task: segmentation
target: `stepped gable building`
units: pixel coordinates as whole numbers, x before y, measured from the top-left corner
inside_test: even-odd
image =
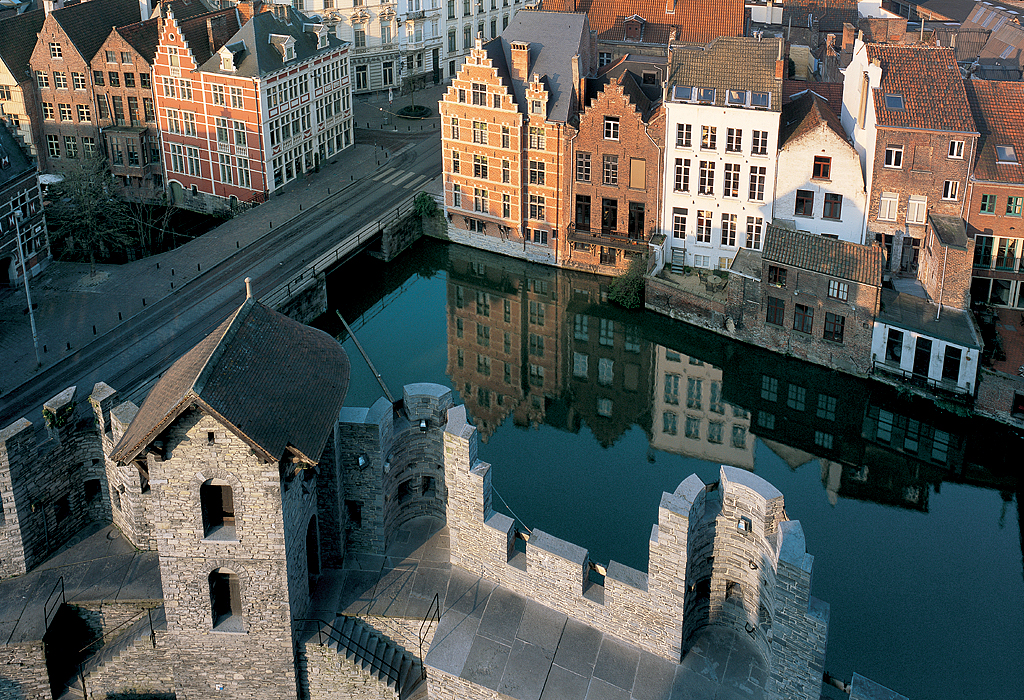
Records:
[[[671,45],[665,93],[666,124],[663,226],[666,234],[661,260],[676,267],[688,266],[726,270],[740,248],[760,249],[765,223],[771,221],[782,106],[782,84],[786,71],[783,40],[745,37],[722,37],[705,46]]]
[[[0,44],[0,118],[33,158],[38,158],[39,127],[37,97],[34,85],[35,81],[29,62],[46,14],[42,9],[29,11],[0,19],[0,34],[5,38]]]
[[[46,17],[30,59],[30,66],[35,77],[40,110],[35,118],[40,119],[39,167],[42,172],[58,171],[70,161],[83,157],[101,155],[98,124],[93,117],[96,111],[93,90],[92,59],[108,37],[113,26],[140,22],[139,5],[135,0],[92,0],[50,12]]]
[[[26,267],[31,278],[43,270],[51,260],[50,247],[42,205],[40,187],[34,163],[17,141],[14,133],[0,122],[0,288],[20,286]],[[16,294],[22,294],[21,289],[15,289]]]
[[[164,176],[152,74],[159,33],[160,18],[155,17],[145,21],[120,27],[114,27],[91,61],[91,82],[96,105],[95,124],[99,126],[103,153],[107,154],[110,173],[122,184],[124,197],[146,201],[160,201],[164,192]]]
[[[865,239],[883,242],[887,252],[888,270],[917,275],[929,215],[963,217],[968,178],[977,144],[977,131],[952,48],[921,45],[862,44],[858,39],[850,65],[845,70],[842,124],[853,139],[865,170],[868,198]]]
[[[348,45],[336,38],[327,28],[285,5],[273,5],[273,12],[250,12],[235,7],[178,21],[171,9],[163,19],[154,70],[164,163],[172,203],[203,211],[226,210],[240,201],[258,201],[353,143],[349,78]]]
[[[791,228],[856,243],[865,243],[862,239],[866,202],[866,193],[859,155],[843,128],[839,118],[822,98],[809,90],[783,107],[775,191],[774,220]]]
[[[976,157],[968,186],[965,217],[968,224],[968,235],[974,239],[973,273],[970,294],[972,301],[998,306],[1024,308],[1024,281],[1020,266],[1024,251],[1024,128],[1021,116],[1024,112],[1024,83],[968,80],[964,84],[975,122],[980,133]]]
[[[582,79],[595,69],[586,15],[534,11],[520,13],[500,37],[484,44],[481,39],[439,104],[448,235],[457,242],[547,264],[559,264],[560,244],[571,217],[566,183],[573,174],[569,148],[579,110]]]
[[[572,139],[574,171],[570,181],[570,200],[573,211],[563,255],[563,266],[613,275],[624,271],[632,258],[644,255],[652,236],[660,231],[659,216],[661,209],[661,164],[665,133],[661,95],[665,72],[665,62],[630,56],[604,67],[595,78],[585,80],[586,100],[578,118],[578,134]]]
[[[744,4],[736,0],[543,0],[540,6],[543,10],[587,14],[592,31],[596,33],[599,66],[603,66],[629,54],[665,55],[669,42],[706,44],[721,36],[742,36],[744,32]]]
[[[868,246],[806,233],[771,227],[767,233],[763,252],[743,251],[733,264],[730,304],[751,334],[764,347],[785,348],[794,356],[863,375],[871,369],[872,325],[880,305],[883,252],[879,246]]]

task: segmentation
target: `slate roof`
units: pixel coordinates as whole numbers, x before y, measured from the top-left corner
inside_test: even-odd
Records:
[[[529,44],[529,75],[538,74],[544,79],[549,94],[548,105],[548,120],[564,122],[569,119],[575,88],[572,77],[572,56],[585,53],[590,40],[588,20],[586,14],[561,13],[541,11],[518,11],[513,20],[500,36],[486,43],[484,48],[502,78],[511,86],[517,104],[522,112],[526,111],[526,82],[511,78],[511,42],[525,42]],[[585,74],[589,66],[583,65],[580,70]]]
[[[909,128],[972,133],[976,131],[964,90],[960,71],[951,48],[923,45],[901,45],[867,44],[866,49],[869,60],[881,64],[881,85],[873,90],[876,122],[879,127]],[[898,111],[886,109],[885,94],[899,94],[903,96],[904,109]]]
[[[237,24],[239,17],[237,13],[214,26],[215,44],[212,53],[227,45],[243,43],[246,49],[235,60],[236,71],[223,71],[218,55],[209,54],[200,62],[200,69],[206,72],[245,77],[256,77],[281,70],[286,64],[279,50],[270,43],[270,35],[289,35],[295,38],[295,59],[289,63],[300,62],[322,52],[333,50],[345,44],[333,31],[328,31],[328,47],[318,49],[316,33],[303,30],[303,25],[316,23],[289,6],[279,5],[290,16],[290,25],[279,19],[274,12],[259,12],[242,26],[230,31]]]
[[[810,234],[769,226],[767,230],[762,256],[763,260],[873,286],[880,286],[884,252],[880,246],[867,246]]]
[[[194,405],[213,416],[248,443],[267,461],[278,461],[289,447],[311,464],[318,461],[343,403],[349,383],[350,367],[348,357],[336,340],[324,332],[299,323],[249,298],[232,316],[171,366],[150,392],[111,456],[121,464],[129,462],[186,409]]]
[[[4,122],[0,119],[0,188],[23,176],[27,171],[34,170],[33,162],[22,150],[17,141],[8,130]],[[36,184],[33,178],[33,187]]]
[[[928,218],[932,228],[941,244],[947,247],[954,247],[966,251],[967,245],[966,223],[960,216],[947,216],[929,213]]]
[[[115,30],[135,51],[152,65],[155,61],[160,31],[160,17],[154,16],[154,18],[133,24],[115,28]]]
[[[238,13],[233,6],[225,9],[201,15],[197,15],[178,21],[179,30],[189,47],[197,66],[202,67],[204,63],[208,62],[216,51],[224,45],[241,28],[241,24]],[[210,24],[215,45],[211,46],[211,33],[207,23]]]
[[[18,81],[28,80],[29,61],[37,40],[37,35],[43,24],[46,13],[42,10],[35,10],[3,19],[0,23],[0,54],[0,58],[14,77]]]
[[[720,37],[706,46],[684,45],[674,45],[670,47],[670,65],[667,82],[669,86],[687,86],[716,88],[715,105],[726,106],[727,90],[746,90],[771,93],[770,111],[781,112],[782,96],[782,80],[775,78],[776,62],[780,55],[783,42],[782,38]]]
[[[831,129],[842,141],[849,143],[849,138],[842,126],[839,118],[829,107],[825,100],[812,92],[808,92],[793,101],[783,106],[779,142],[780,149],[808,134],[819,132],[823,128]]]
[[[980,136],[978,143],[973,175],[976,180],[1016,183],[1024,183],[1024,83],[974,80],[964,81],[966,92]],[[1017,164],[998,164],[996,150],[997,145],[1013,145],[1018,160]]]
[[[676,40],[691,43],[707,43],[720,36],[741,36],[744,29],[744,5],[742,0],[543,0],[542,9],[549,11],[586,13],[599,42],[625,42],[624,20],[635,15],[645,20],[640,44],[667,45],[673,28],[677,32]],[[665,11],[672,8],[674,1],[674,12]]]
[[[202,0],[170,0],[166,2],[159,2],[154,8],[151,14],[154,17],[160,16],[162,8],[169,7],[173,9],[174,15],[178,20],[217,10],[218,8],[208,4]]]
[[[109,35],[113,27],[141,22],[140,6],[137,0],[90,0],[52,11],[51,15],[63,29],[84,59],[89,62]]]
[[[812,15],[817,24],[820,31],[827,32],[842,33],[844,23],[849,23],[856,26],[859,19],[859,15],[856,0],[787,0],[783,6],[782,24],[787,27],[791,21],[793,27],[808,27],[807,15]]]
[[[954,22],[963,22],[975,8],[975,0],[923,0],[925,1],[916,3],[916,7],[923,8],[925,11]]]
[[[982,341],[976,332],[969,312],[944,305],[936,320],[937,305],[923,298],[883,288],[880,295],[881,303],[876,319],[877,322],[924,334],[929,337],[952,342],[967,348],[982,348]]]

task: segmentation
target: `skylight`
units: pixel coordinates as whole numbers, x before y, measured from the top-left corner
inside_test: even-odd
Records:
[[[769,108],[769,92],[751,92],[751,107]]]
[[[699,102],[713,102],[715,97],[715,88],[708,88],[702,87],[697,89],[698,94],[697,98]]]
[[[997,157],[997,161],[1003,163],[1017,163],[1018,161],[1015,153],[1015,149],[1013,145],[996,145]]]
[[[904,109],[904,102],[902,94],[885,94],[885,101],[886,109],[890,111],[900,111]]]
[[[688,86],[673,86],[673,99],[677,101],[689,101],[692,97],[692,87]]]
[[[746,92],[739,90],[728,90],[728,103],[732,105],[744,105],[746,102]]]

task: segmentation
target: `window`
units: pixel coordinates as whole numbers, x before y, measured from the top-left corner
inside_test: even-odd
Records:
[[[616,117],[604,117],[604,138],[607,140],[619,140],[619,119]]]
[[[210,593],[212,626],[227,631],[243,631],[241,623],[241,613],[240,586],[237,574],[225,568],[219,568],[211,572],[208,578]]]
[[[448,38],[448,47],[449,53],[453,53],[457,52],[457,44],[456,33],[454,29],[449,31]]]
[[[510,161],[506,159],[502,159],[502,183],[510,183]]]
[[[963,159],[964,141],[959,141],[953,140],[949,142],[948,157],[952,159]]]
[[[486,84],[472,83],[471,88],[471,94],[472,104],[478,106],[487,106],[486,95]]]
[[[842,203],[843,199],[842,195],[833,193],[826,193],[824,196],[823,218],[833,220],[841,220]]]
[[[784,324],[785,305],[784,300],[768,296],[766,322],[774,325],[781,326]]]
[[[903,159],[903,146],[894,146],[890,145],[885,149],[884,164],[885,167],[896,168],[901,168]]]
[[[927,198],[918,196],[911,196],[908,201],[907,218],[906,216],[907,223],[924,224],[926,220],[927,204]]]
[[[509,194],[503,194],[502,199],[503,217],[507,219],[511,217],[511,199]]]
[[[91,115],[89,106],[80,104],[76,105],[77,109],[78,117],[79,122],[91,122]]]
[[[768,270],[768,284],[786,288],[787,273],[787,269],[785,268],[769,265]]]
[[[673,208],[673,238],[680,239],[684,239],[686,235],[686,221],[688,210],[684,208]]]
[[[715,162],[711,161],[700,161],[698,194],[705,195],[714,195]]]
[[[488,212],[487,201],[488,194],[487,190],[474,188],[474,211],[484,213]]]
[[[11,97],[10,86],[0,85],[0,101],[10,101]]]
[[[645,204],[642,202],[629,202],[628,207],[627,235],[630,239],[638,240],[643,239],[645,215]]]
[[[531,113],[539,115],[543,114],[543,102],[540,100],[532,100],[531,103]]]
[[[354,30],[354,41],[355,47],[360,48],[366,46],[366,40],[365,29],[357,26]]]
[[[230,87],[231,108],[241,108],[243,103],[242,102],[242,93],[241,88],[235,87]]]
[[[713,421],[709,421],[708,428],[708,443],[723,444],[724,424],[721,422]]]
[[[811,334],[813,326],[813,308],[800,304],[795,304],[794,313],[794,323],[793,327],[795,331]]]
[[[817,404],[816,415],[818,418],[835,421],[836,416],[837,398],[824,394],[819,394]]]
[[[687,416],[685,426],[685,436],[690,439],[700,439],[700,433],[701,419],[693,416]]]
[[[68,86],[67,81],[66,74],[62,72],[53,72],[54,84],[55,89],[67,89]]]
[[[49,78],[48,73],[41,71],[36,71],[36,78],[38,87],[43,88],[49,88]]]
[[[529,195],[529,218],[539,221],[545,221],[545,197],[534,195]]]
[[[94,137],[82,137],[82,141],[83,151],[86,156],[97,156],[97,150]]]
[[[1022,204],[1024,204],[1024,197],[1017,197],[1011,196],[1007,198],[1006,216],[1020,217],[1022,214]]]
[[[899,196],[897,193],[887,192],[882,192],[880,199],[879,211],[876,219],[882,221],[896,221]]]
[[[734,247],[736,243],[737,215],[724,213],[721,216],[722,225],[721,240],[721,245],[726,246]]]
[[[229,136],[228,121],[223,118],[216,118],[215,121],[216,126],[217,142],[226,144],[229,143]]]
[[[545,163],[537,161],[529,161],[529,180],[530,184],[543,185],[545,184]]]
[[[81,73],[71,72],[73,88],[76,90],[85,90],[86,88],[85,76]]]
[[[742,106],[746,104],[746,91],[738,90],[728,90],[727,99],[728,104]]]
[[[717,127],[711,126],[701,126],[701,149],[715,150],[717,146]]]
[[[953,382],[957,382],[959,378],[962,355],[962,349],[951,345],[946,345],[945,349],[942,372],[942,378]]]
[[[715,88],[698,87],[697,90],[697,102],[710,103],[714,102],[715,96]]]
[[[828,288],[828,296],[832,298],[844,301],[848,301],[848,283],[839,281],[834,279],[829,281]]]
[[[803,411],[806,407],[806,388],[793,384],[788,385],[787,406],[792,409]]]
[[[752,133],[752,155],[767,155],[768,131],[762,131],[754,130]]]
[[[663,433],[670,435],[676,435],[678,428],[678,415],[672,412],[663,412]]]
[[[140,87],[147,90],[151,89],[151,79],[149,73],[139,73],[139,79]]]
[[[677,158],[675,161],[674,191],[689,192],[690,163],[690,159],[683,159]]]
[[[764,194],[766,174],[766,167],[752,166],[750,170],[750,176],[749,199],[753,201],[764,201]]]
[[[55,116],[54,108],[52,103],[43,102],[42,105],[43,116],[45,120],[54,120]]]
[[[478,178],[487,179],[488,177],[487,157],[485,156],[474,154],[473,159],[473,177]]]
[[[747,427],[740,425],[734,425],[732,428],[732,436],[731,440],[733,448],[742,449],[746,449],[746,445]]]
[[[612,54],[609,52],[599,52],[599,67],[609,64],[612,60]]]
[[[64,150],[66,158],[77,158],[78,152],[78,144],[76,136],[64,136]]]
[[[501,129],[502,148],[506,149],[510,148],[510,128],[507,126],[502,126]]]
[[[826,340],[842,343],[843,339],[845,321],[845,317],[827,312],[826,311],[825,316],[824,332],[823,337]]]
[[[112,71],[108,72],[109,85],[112,87],[120,87],[120,76],[118,72]]]
[[[58,105],[60,121],[72,121],[72,110],[70,104],[60,104]]]
[[[234,510],[232,489],[226,482],[219,480],[209,480],[200,487],[200,497],[204,538],[229,539],[236,539]]]
[[[942,198],[945,200],[954,201],[958,199],[959,185],[959,181],[945,180],[943,187],[943,194]]]
[[[232,175],[233,171],[231,167],[231,156],[226,154],[220,154],[219,158],[220,180],[227,184],[233,184],[233,179]]]
[[[458,118],[453,117],[451,120],[451,138],[454,140],[458,140],[460,137],[459,126],[459,122]]]
[[[576,177],[577,181],[586,182],[590,182],[591,178],[591,154],[589,153],[577,152],[576,159]]]
[[[126,72],[124,75],[124,82],[126,88],[135,88],[135,73]]]
[[[741,168],[740,164],[736,164],[726,163],[724,167],[724,178],[723,197],[738,198],[738,194],[740,179],[740,172]]]
[[[62,59],[62,48],[60,43],[49,42],[49,51],[51,59]]]
[[[608,185],[618,185],[618,156],[607,154],[603,156],[603,184]]]
[[[602,198],[602,231],[608,233],[617,231],[617,199]]]
[[[762,375],[761,397],[762,399],[775,402],[778,401],[778,391],[779,383],[778,379],[767,375]]]
[[[794,215],[804,216],[813,217],[813,206],[814,192],[806,190],[797,190],[795,207],[794,211]]]
[[[770,94],[767,92],[752,92],[750,103],[752,107],[768,109],[770,102]]]
[[[904,105],[903,96],[900,94],[885,94],[884,98],[885,102],[885,108],[890,111],[900,111],[904,109]]]
[[[692,125],[688,124],[677,124],[676,137],[676,148],[688,148],[692,147]]]
[[[996,145],[997,157],[997,162],[1002,163],[1016,163],[1017,159],[1014,146],[1012,145]]]
[[[742,152],[742,129],[728,128],[727,134],[726,152]]]
[[[696,240],[700,243],[711,243],[712,219],[712,211],[697,210],[697,221]]]
[[[529,127],[529,148],[540,150],[545,150],[545,131],[544,127]]]
[[[813,166],[812,177],[822,179],[830,179],[831,163],[831,157],[821,156],[815,156]]]
[[[747,227],[746,232],[747,234],[745,247],[756,250],[761,249],[761,237],[763,226],[763,219],[760,217],[755,217],[747,216]]]
[[[459,184],[453,184],[453,206],[457,208],[461,208],[461,190]]]
[[[994,214],[996,205],[997,196],[994,194],[983,194],[981,197],[981,203],[979,213],[986,214]]]

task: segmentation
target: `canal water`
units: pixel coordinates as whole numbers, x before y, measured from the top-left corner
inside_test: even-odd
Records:
[[[1017,698],[1024,694],[1024,570],[1019,507],[1022,440],[995,425],[938,408],[910,394],[770,353],[647,312],[626,312],[606,303],[608,279],[524,263],[426,239],[387,266],[367,256],[352,261],[328,278],[330,310],[316,325],[343,339],[354,366],[347,405],[370,406],[382,391],[334,314],[341,311],[395,395],[405,383],[428,381],[453,387],[481,434],[480,458],[494,465],[495,506],[530,528],[538,528],[588,548],[595,562],[615,560],[646,571],[649,539],[661,496],[693,472],[706,482],[717,480],[720,463],[752,470],[783,491],[789,518],[801,520],[814,561],[812,593],[832,606],[826,671],[848,681],[855,671],[916,700]]]

